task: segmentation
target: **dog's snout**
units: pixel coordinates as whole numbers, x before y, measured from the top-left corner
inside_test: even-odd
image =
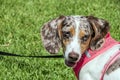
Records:
[[[68,58],[69,56],[69,60],[73,61],[77,61],[79,57],[79,55],[78,54],[74,52],[70,52]]]

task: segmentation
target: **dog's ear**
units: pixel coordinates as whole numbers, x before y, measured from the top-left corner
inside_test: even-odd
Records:
[[[41,34],[42,40],[45,48],[49,53],[53,54],[58,53],[59,50],[61,46],[60,36],[59,35],[58,30],[61,26],[61,24],[65,17],[63,16],[59,16],[61,17],[52,20],[44,24],[43,28],[42,26]]]
[[[90,23],[93,31],[92,34],[92,39],[90,45],[91,50],[97,50],[101,48],[103,46],[104,42],[104,38],[105,36],[108,32],[110,28],[109,24],[106,20],[97,18],[92,16],[87,16],[88,20]]]

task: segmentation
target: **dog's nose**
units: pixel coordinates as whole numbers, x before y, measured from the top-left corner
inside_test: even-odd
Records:
[[[74,52],[70,52],[68,58],[69,56],[69,60],[73,61],[77,61],[79,57],[79,55],[78,54]]]

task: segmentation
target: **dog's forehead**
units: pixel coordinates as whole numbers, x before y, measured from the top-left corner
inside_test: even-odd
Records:
[[[78,27],[81,28],[86,28],[90,25],[86,17],[84,16],[66,16],[64,22],[63,21],[63,26],[72,26],[77,27],[76,24],[78,24]]]

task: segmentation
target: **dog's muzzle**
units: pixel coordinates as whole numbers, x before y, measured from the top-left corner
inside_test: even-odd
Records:
[[[72,52],[70,52],[68,56],[68,60],[65,60],[65,64],[70,67],[74,67],[76,64],[78,60],[79,62],[79,57],[78,53]]]

